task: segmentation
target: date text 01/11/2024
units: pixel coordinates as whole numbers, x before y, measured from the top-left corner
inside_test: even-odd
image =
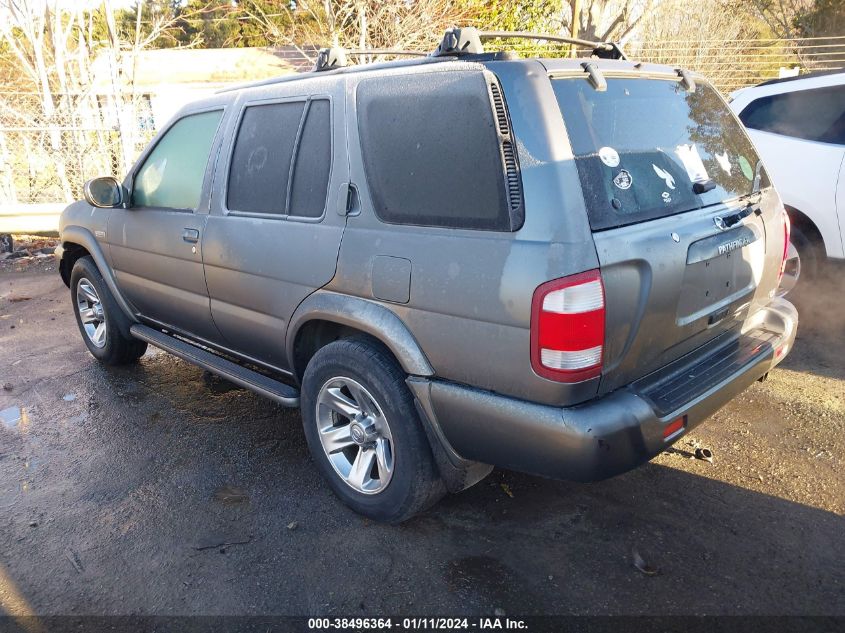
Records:
[[[406,617],[401,619],[381,618],[308,618],[308,630],[359,630],[363,629],[382,630],[444,630],[448,631],[457,630],[528,630],[525,620],[501,617],[488,617],[468,618]]]

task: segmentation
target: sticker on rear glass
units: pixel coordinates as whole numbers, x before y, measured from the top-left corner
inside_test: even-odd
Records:
[[[629,189],[632,185],[632,176],[628,171],[623,169],[613,178],[613,183],[616,187],[620,189],[625,190]]]
[[[604,147],[600,148],[598,153],[601,160],[604,164],[610,167],[615,167],[619,165],[620,160],[618,152],[611,147]]]
[[[662,179],[663,179],[667,187],[671,189],[675,189],[675,181],[673,176],[668,172],[660,168],[652,163],[652,166],[656,174]]]
[[[661,195],[664,204],[669,204],[672,202],[672,198],[670,194],[668,192],[664,191]]]
[[[681,161],[687,172],[690,181],[694,183],[708,181],[709,177],[695,144],[688,145],[687,144],[676,146],[675,153]]]
[[[731,175],[732,167],[727,153],[726,151],[720,154],[715,152],[714,156],[722,170],[729,176]]]
[[[741,155],[738,159],[739,166],[743,174],[747,180],[752,181],[754,177],[753,170],[749,162],[745,157]]]

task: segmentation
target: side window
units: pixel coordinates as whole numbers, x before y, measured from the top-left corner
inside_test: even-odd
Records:
[[[227,198],[227,207],[232,210],[253,213],[284,214],[291,162],[305,102],[289,102],[247,107],[244,112],[235,144],[230,168]]]
[[[331,162],[331,136],[330,105],[329,101],[323,99],[311,101],[307,116],[300,138],[291,188],[289,214],[304,217],[320,217],[326,204]]]
[[[845,86],[834,86],[761,97],[753,101],[740,113],[739,117],[748,128],[775,133],[802,139],[837,144],[845,144]]]
[[[330,103],[323,98],[309,102],[302,101],[250,106],[245,108],[232,155],[227,192],[227,208],[238,212],[315,217],[322,216],[326,201],[331,160]],[[307,106],[307,112],[303,124],[303,113]]]
[[[132,197],[134,206],[193,210],[198,206],[201,195],[203,180],[213,140],[223,112],[216,110],[187,116],[176,122],[158,142],[135,176]]]
[[[512,230],[520,223],[513,220],[505,177],[505,153],[498,134],[486,78],[482,72],[453,71],[368,79],[361,82],[357,90],[358,126],[366,178],[377,216],[387,223],[507,231]],[[507,116],[502,103],[501,125],[507,125]],[[516,160],[508,143],[508,162]]]

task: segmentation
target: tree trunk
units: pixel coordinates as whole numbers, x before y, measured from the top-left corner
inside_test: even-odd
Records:
[[[135,141],[133,125],[127,119],[122,92],[123,88],[119,72],[119,68],[121,61],[120,43],[113,11],[110,0],[104,0],[103,5],[106,16],[106,21],[111,51],[110,69],[111,75],[111,98],[120,139],[122,159],[122,170],[127,172],[133,162]]]

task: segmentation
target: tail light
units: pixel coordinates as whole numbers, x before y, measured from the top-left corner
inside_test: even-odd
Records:
[[[603,348],[605,333],[605,302],[603,285],[599,269],[586,272],[544,283],[535,290],[532,303],[531,332],[531,361],[533,370],[540,376],[561,382],[577,382],[599,376],[602,370]]]
[[[782,211],[782,218],[784,239],[782,261],[778,277],[778,283],[780,284],[785,272],[790,240],[790,229],[791,229],[789,216],[784,208]]]

